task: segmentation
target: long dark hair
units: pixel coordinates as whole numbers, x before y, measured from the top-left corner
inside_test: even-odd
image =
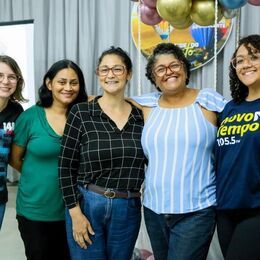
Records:
[[[70,104],[69,104],[67,113],[68,113],[73,105],[82,102],[86,102],[88,97],[86,91],[85,86],[85,82],[83,74],[79,66],[71,60],[64,59],[56,62],[51,66],[45,75],[43,79],[43,82],[38,92],[39,96],[39,100],[36,104],[43,107],[50,107],[53,103],[53,98],[52,91],[49,90],[46,84],[46,80],[48,79],[52,81],[58,72],[64,69],[69,68],[73,69],[77,75],[79,80],[79,92],[75,100]]]
[[[236,70],[232,65],[230,62],[229,69],[229,75],[230,81],[229,79],[230,85],[231,95],[235,103],[240,103],[245,100],[248,95],[248,87],[242,83],[239,79],[237,75]],[[242,38],[239,42],[238,46],[235,51],[232,57],[233,60],[236,56],[238,50],[242,45],[247,49],[249,54],[259,53],[260,49],[260,35],[249,35],[249,36]]]

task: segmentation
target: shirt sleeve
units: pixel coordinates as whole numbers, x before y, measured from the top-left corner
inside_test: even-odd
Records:
[[[78,192],[77,191],[77,177],[80,163],[79,159],[80,153],[80,146],[81,132],[82,134],[81,127],[81,121],[80,112],[76,104],[71,110],[68,116],[67,122],[65,127],[63,136],[61,144],[61,149],[59,159],[59,175],[60,185],[65,203],[68,208],[72,208],[76,206],[78,200],[77,197]]]
[[[161,94],[157,91],[158,92],[155,92],[144,94],[140,96],[135,96],[130,98],[132,99],[139,104],[143,106],[154,107],[156,106],[159,98]]]
[[[218,113],[222,112],[227,102],[227,101],[224,97],[214,90],[212,89],[207,88],[200,91],[198,96],[195,102],[200,104],[203,107],[210,111],[218,112]]]
[[[14,138],[13,142],[17,145],[22,147],[26,147],[27,144],[29,139],[30,139],[30,131],[33,119],[36,116],[34,112],[36,112],[35,111],[34,107],[31,107],[20,114],[15,122]]]

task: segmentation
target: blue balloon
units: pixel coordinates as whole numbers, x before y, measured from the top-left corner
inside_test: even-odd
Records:
[[[246,4],[247,2],[247,0],[218,0],[218,1],[224,8],[231,9],[235,9],[240,8]]]
[[[192,25],[190,29],[191,30],[191,34],[193,38],[199,45],[199,47],[205,47],[209,44],[212,39],[212,38],[214,35],[214,27],[210,26],[209,27],[205,26],[201,27],[203,26]]]

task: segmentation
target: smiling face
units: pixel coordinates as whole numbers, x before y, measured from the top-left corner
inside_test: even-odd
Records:
[[[15,91],[17,86],[17,77],[12,69],[6,63],[2,62],[0,62],[0,75],[2,79],[0,81],[0,98],[8,99]]]
[[[58,104],[63,106],[67,106],[73,102],[76,99],[80,89],[78,76],[74,70],[70,68],[66,68],[59,71],[53,79],[52,81],[51,81],[47,79],[46,84],[49,90],[52,91],[53,99],[53,105],[54,105]]]
[[[123,62],[121,57],[115,54],[109,54],[104,56],[98,67],[97,72],[99,79],[100,84],[104,92],[112,94],[120,93],[124,92],[127,81],[131,79],[131,72],[127,72],[126,66]]]
[[[158,55],[158,56],[154,65],[153,72],[156,85],[157,86],[158,86],[163,93],[174,93],[178,92],[182,90],[186,87],[186,81],[187,75],[183,65],[178,59],[176,59],[174,55],[170,54],[161,54],[163,55]],[[167,68],[165,74],[161,76],[158,75],[161,74],[156,72],[160,72],[160,68]]]
[[[259,53],[256,54],[256,58],[251,58],[250,54],[247,49],[243,44],[238,50],[236,54],[236,60],[242,64],[237,64],[236,71],[238,77],[241,82],[246,86],[250,88],[250,87],[255,86],[259,87],[260,85],[260,64],[258,59],[257,61],[257,57],[259,57]],[[253,47],[251,51],[254,51]]]

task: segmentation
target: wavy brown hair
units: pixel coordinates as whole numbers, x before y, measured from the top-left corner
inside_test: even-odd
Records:
[[[25,99],[22,94],[22,91],[24,87],[24,81],[21,70],[16,61],[11,57],[7,55],[0,55],[0,63],[4,63],[9,66],[14,73],[18,78],[18,79],[15,92],[10,96],[10,100],[15,101],[22,102],[26,102],[29,101]]]

